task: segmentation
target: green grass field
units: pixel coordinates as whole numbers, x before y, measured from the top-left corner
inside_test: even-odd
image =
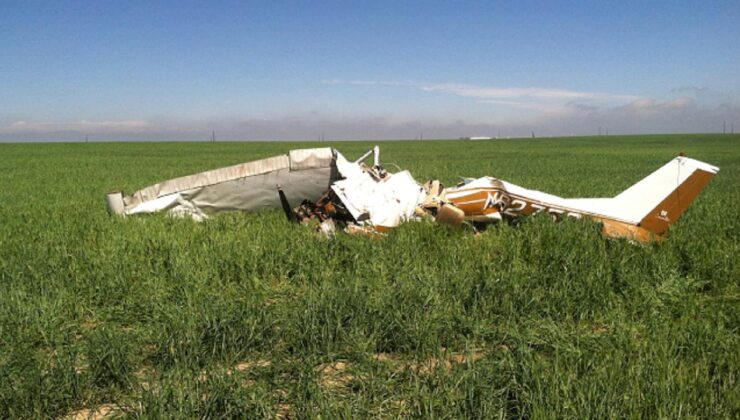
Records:
[[[740,410],[740,135],[676,135],[483,141],[380,142],[382,163],[410,170],[419,182],[433,177],[453,185],[462,176],[495,176],[525,186],[564,196],[613,196],[681,152],[722,168],[662,243],[643,246],[602,238],[594,222],[533,217],[516,224],[501,224],[478,236],[428,222],[406,224],[381,239],[341,235],[326,241],[304,227],[289,225],[280,211],[251,214],[221,214],[201,224],[160,215],[122,219],[107,216],[104,194],[119,187],[128,192],[168,178],[277,154],[316,143],[188,143],[0,144],[0,418],[55,417],[113,409],[115,414],[134,417],[287,417],[596,418],[738,418]],[[373,144],[367,142],[328,142],[351,159]]]

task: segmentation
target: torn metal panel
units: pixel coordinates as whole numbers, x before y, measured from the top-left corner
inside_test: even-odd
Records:
[[[339,176],[334,163],[334,150],[330,148],[294,150],[287,154],[203,172],[166,181],[147,187],[121,199],[117,199],[117,195],[109,196],[109,209],[111,213],[128,215],[166,211],[179,216],[190,216],[196,219],[202,219],[208,214],[224,211],[250,211],[280,207],[280,199],[276,191],[276,186],[281,185],[289,202],[294,205],[305,199],[318,199]]]
[[[331,187],[334,192],[356,220],[375,226],[394,227],[404,221],[411,219],[417,206],[424,199],[425,194],[422,188],[413,178],[407,170],[386,176],[382,179],[376,179],[365,172],[360,173],[335,182]]]
[[[244,178],[267,174],[280,170],[289,169],[289,159],[287,155],[282,155],[222,168],[176,178],[152,185],[135,192],[124,199],[127,208],[152,200],[180,192],[197,190],[209,186]]]
[[[333,182],[328,192],[317,202],[306,200],[289,214],[286,213],[289,220],[297,220],[304,224],[313,220],[323,222],[329,219],[337,220],[348,230],[358,230],[348,225],[370,227],[378,231],[396,226],[402,222],[412,219],[419,204],[426,196],[424,189],[415,181],[408,171],[403,171],[393,174],[386,172],[379,164],[379,149],[377,145],[354,162],[347,161],[340,153],[335,153],[335,164],[342,179]],[[373,166],[368,166],[362,162],[373,155]]]

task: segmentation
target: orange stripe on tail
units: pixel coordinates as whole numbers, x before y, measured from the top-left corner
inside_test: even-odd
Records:
[[[638,225],[643,228],[658,235],[664,234],[670,225],[678,219],[712,178],[714,174],[697,168],[693,173],[640,221]]]

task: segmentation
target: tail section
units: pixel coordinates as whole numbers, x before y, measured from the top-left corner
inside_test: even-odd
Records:
[[[658,235],[663,234],[673,222],[677,220],[704,187],[719,170],[719,168],[697,160],[679,156],[670,161],[665,165],[613,198],[615,205],[623,215],[625,219],[639,220],[638,226]]]

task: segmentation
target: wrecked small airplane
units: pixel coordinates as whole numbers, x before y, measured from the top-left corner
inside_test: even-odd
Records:
[[[438,180],[420,184],[405,170],[393,173],[387,172],[379,163],[379,146],[375,147],[356,160],[350,161],[334,148],[300,149],[281,155],[173,179],[150,186],[125,196],[119,190],[107,194],[108,209],[111,214],[130,215],[165,211],[174,216],[189,217],[200,221],[219,211],[252,211],[281,207],[290,221],[305,224],[314,223],[319,231],[331,236],[338,228],[350,233],[376,234],[397,226],[402,222],[427,218],[442,223],[457,226],[466,223],[477,226],[544,212],[556,219],[566,217],[595,220],[601,224],[603,234],[608,237],[622,237],[642,242],[660,239],[718,171],[718,167],[680,155],[618,195],[610,198],[564,198],[534,190],[530,190],[493,177],[470,179],[453,187],[445,188]],[[371,166],[363,163],[371,156],[373,160]]]

